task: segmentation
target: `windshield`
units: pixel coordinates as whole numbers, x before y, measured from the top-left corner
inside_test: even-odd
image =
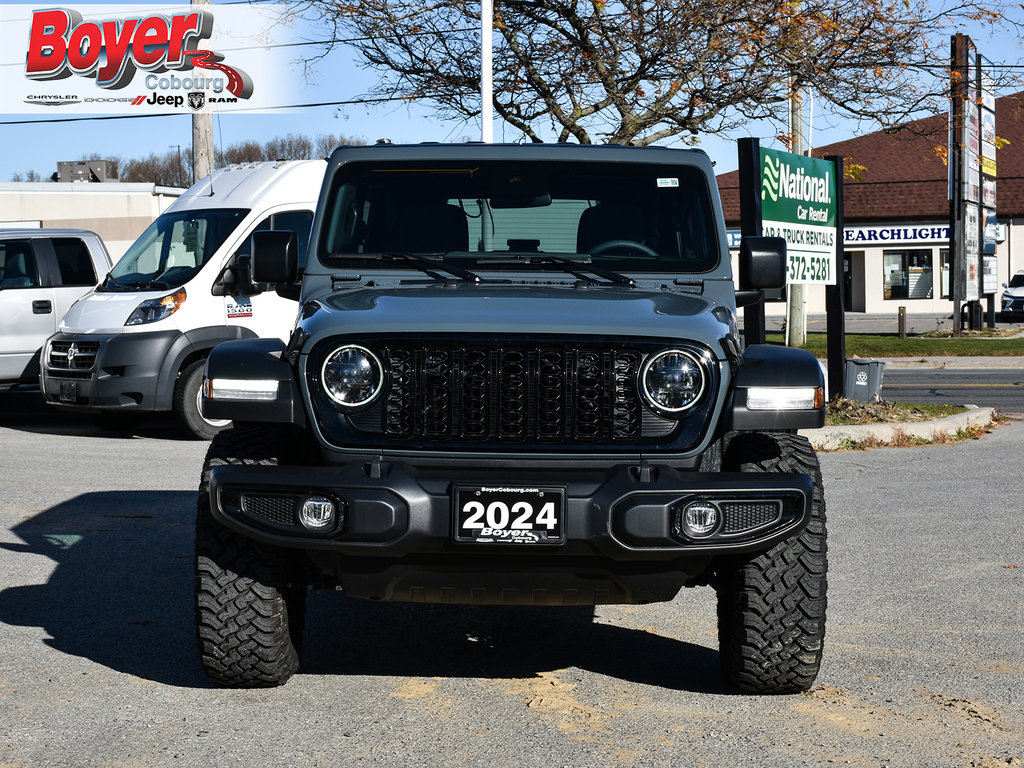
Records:
[[[202,209],[166,213],[157,218],[131,246],[115,266],[102,286],[104,290],[135,290],[178,287],[189,281],[202,267],[236,228],[248,212],[244,209]]]
[[[319,254],[324,263],[370,266],[386,253],[433,254],[480,269],[562,268],[552,255],[614,270],[633,272],[707,272],[718,264],[717,227],[704,174],[692,166],[635,164],[483,161],[464,162],[434,162],[366,165],[354,162],[341,167],[334,181],[319,244]],[[406,266],[393,260],[379,262],[381,267]]]
[[[1024,287],[1024,274],[1015,274],[1009,282],[1008,287],[1013,288],[1020,287]]]

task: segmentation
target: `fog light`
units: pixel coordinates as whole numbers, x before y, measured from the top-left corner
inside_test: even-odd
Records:
[[[303,526],[312,531],[323,531],[335,522],[336,510],[334,502],[324,497],[316,496],[305,499],[302,505],[299,517]]]
[[[698,501],[689,503],[682,511],[681,516],[682,532],[687,536],[693,538],[702,538],[710,536],[717,531],[720,526],[722,517],[717,507],[714,504]]]

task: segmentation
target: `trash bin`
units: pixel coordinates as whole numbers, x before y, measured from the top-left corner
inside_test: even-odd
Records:
[[[867,359],[846,359],[845,376],[845,394],[848,399],[863,403],[870,402],[879,398],[882,386],[885,362]]]

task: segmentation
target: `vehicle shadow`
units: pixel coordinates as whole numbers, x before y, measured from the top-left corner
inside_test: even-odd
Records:
[[[138,437],[184,440],[191,439],[170,414],[159,413],[141,414],[132,418],[103,418],[98,414],[67,411],[48,405],[38,389],[20,389],[0,394],[0,426],[26,433],[123,439]]]
[[[628,682],[690,692],[725,694],[735,693],[720,673],[718,651],[648,631],[594,621],[593,607],[448,606],[369,602],[334,593],[309,597],[301,673],[410,676],[421,677],[530,678],[541,672],[576,667]],[[672,602],[660,605],[666,611],[673,611]]]
[[[196,494],[183,491],[120,491],[83,494],[43,511],[17,524],[12,530],[23,543],[0,543],[0,553],[10,574],[23,572],[18,559],[42,555],[57,563],[47,583],[12,586],[0,591],[0,621],[9,625],[38,626],[50,636],[41,642],[63,653],[86,658],[117,671],[169,685],[194,687],[206,684],[196,657],[192,610],[192,545]]]
[[[41,642],[62,653],[85,658],[119,672],[175,687],[210,687],[199,666],[194,630],[192,554],[195,494],[183,491],[121,491],[83,494],[18,523],[12,530],[23,543],[0,543],[10,573],[24,572],[17,558],[43,555],[57,563],[47,583],[11,586],[0,591],[0,623],[43,628],[49,637]],[[717,651],[642,630],[594,622],[592,608],[468,607],[369,602],[333,592],[309,595],[301,673],[329,675],[377,675],[443,677],[530,678],[542,672],[574,666],[634,683],[698,692],[730,693],[719,671]]]

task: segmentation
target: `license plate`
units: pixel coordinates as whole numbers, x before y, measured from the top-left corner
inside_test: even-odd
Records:
[[[455,524],[454,540],[465,542],[519,544],[527,545],[562,544],[564,540],[565,489],[561,487],[506,487],[464,486],[454,488]]]
[[[77,382],[71,381],[62,381],[60,383],[59,402],[73,403],[77,401],[78,386]]]

